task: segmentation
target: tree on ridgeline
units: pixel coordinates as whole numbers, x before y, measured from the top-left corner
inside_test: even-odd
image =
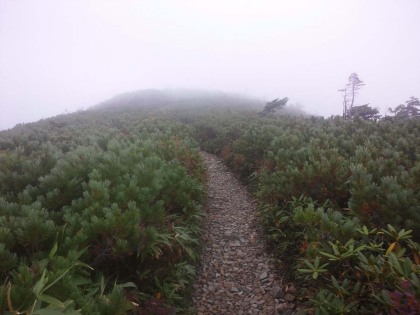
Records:
[[[373,108],[368,104],[364,104],[366,105],[354,106],[352,107],[350,111],[350,117],[358,117],[362,118],[366,120],[374,120],[374,121],[378,120],[381,116],[378,109],[377,108]]]
[[[420,102],[418,98],[412,96],[410,99],[406,101],[406,105],[402,104],[399,105],[393,109],[391,108],[387,109],[394,115],[393,117],[397,119],[408,119],[419,118],[420,116]]]
[[[260,113],[261,116],[270,116],[274,114],[275,114],[275,112],[283,109],[286,105],[289,99],[286,97],[282,99],[280,99],[278,98],[266,103],[265,107],[264,108]]]
[[[352,117],[351,113],[352,113],[355,101],[355,97],[360,89],[361,87],[365,85],[362,80],[360,80],[357,73],[353,73],[349,76],[348,81],[348,82],[345,87],[345,88],[338,90],[339,92],[343,92],[343,118],[346,119],[351,119]]]

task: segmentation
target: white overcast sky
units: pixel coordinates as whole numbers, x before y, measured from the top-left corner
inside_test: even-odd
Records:
[[[411,96],[420,97],[420,0],[348,0],[266,1],[226,0],[222,1],[178,0],[114,0],[0,0],[0,129],[10,128],[18,123],[32,121],[93,105],[116,94],[146,88],[197,88],[238,92],[266,99],[289,96],[291,103],[300,103],[309,112],[327,116],[341,113],[342,98],[337,90],[344,87],[351,72],[357,72],[366,85],[361,91],[357,103],[380,108],[383,115],[385,107],[393,107],[406,101]]]

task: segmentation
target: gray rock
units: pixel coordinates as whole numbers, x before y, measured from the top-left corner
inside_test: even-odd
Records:
[[[268,277],[267,272],[264,272],[260,274],[259,279],[262,280],[266,279]]]
[[[250,293],[252,290],[252,288],[248,287],[243,287],[245,288],[241,289],[247,293]]]
[[[284,297],[284,294],[282,290],[279,286],[273,286],[271,290],[271,292],[274,298],[279,299]]]

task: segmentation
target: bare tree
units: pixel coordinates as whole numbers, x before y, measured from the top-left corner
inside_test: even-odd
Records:
[[[348,102],[347,89],[341,89],[337,91],[344,93],[343,94],[343,118],[346,119],[347,119],[348,108],[347,103]]]
[[[349,76],[348,81],[344,89],[337,90],[343,93],[343,118],[346,119],[350,119],[352,116],[353,109],[355,101],[355,97],[360,89],[361,87],[365,85],[362,80],[360,80],[357,74],[358,73],[353,73]]]

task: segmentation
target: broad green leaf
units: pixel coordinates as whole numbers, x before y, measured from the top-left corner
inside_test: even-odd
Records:
[[[45,269],[42,275],[40,280],[38,280],[34,286],[33,291],[36,297],[38,297],[41,293],[43,289],[48,281],[48,278],[46,278],[46,271]]]
[[[38,298],[39,300],[47,303],[53,306],[54,306],[65,309],[65,305],[62,302],[55,298],[51,296],[42,294]]]
[[[411,273],[411,279],[410,279],[411,281],[410,282],[418,289],[420,289],[420,280],[415,273]]]
[[[91,270],[94,270],[94,268],[93,268],[89,265],[80,261],[77,261],[73,264],[76,266],[84,267]]]
[[[127,282],[125,283],[117,285],[122,288],[136,288],[137,290],[137,286],[132,282]]]
[[[330,260],[336,260],[339,258],[331,254],[321,251],[319,253],[324,256],[330,258]]]
[[[389,256],[391,265],[398,271],[401,275],[404,274],[402,267],[397,257],[394,253],[391,252]]]
[[[58,247],[57,241],[56,241],[53,246],[53,247],[50,252],[49,257],[51,260],[54,257],[57,251]]]
[[[308,267],[309,268],[313,269],[311,270],[315,269],[314,265],[308,261],[306,260],[304,260],[304,262]]]

